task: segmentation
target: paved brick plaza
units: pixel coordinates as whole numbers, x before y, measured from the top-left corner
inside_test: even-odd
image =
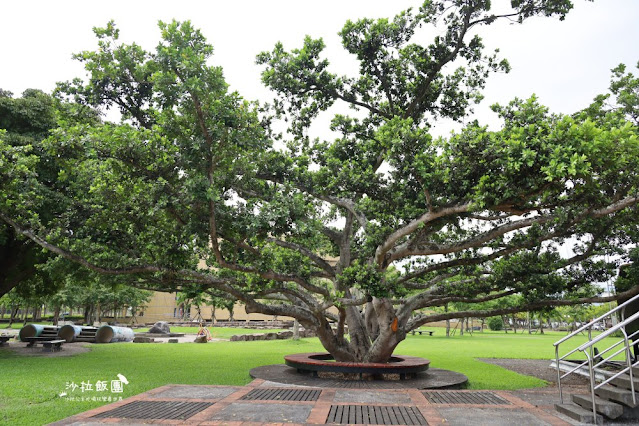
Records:
[[[517,391],[495,391],[392,389],[348,389],[297,387],[257,379],[244,386],[166,385],[112,404],[97,408],[54,423],[54,425],[85,425],[110,423],[137,424],[237,425],[244,424],[398,424],[499,425],[565,425],[573,423],[553,412],[552,403],[556,390],[546,389],[528,390],[524,393]]]

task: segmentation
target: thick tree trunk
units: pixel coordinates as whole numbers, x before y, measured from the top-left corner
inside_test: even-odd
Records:
[[[385,298],[373,298],[373,304],[379,326],[379,335],[373,343],[363,361],[366,362],[388,362],[398,344],[405,339],[406,333],[403,328],[403,324],[399,324],[399,320],[390,300]]]
[[[355,357],[352,352],[351,344],[339,333],[339,329],[335,332],[327,321],[320,321],[319,326],[310,321],[306,322],[299,320],[306,328],[310,328],[314,330],[323,346],[337,361],[354,362],[359,361]]]
[[[0,245],[0,297],[7,293],[21,282],[26,280],[36,274],[36,269],[34,265],[34,261],[37,255],[36,245],[30,240],[17,238],[14,231],[8,227],[5,223],[0,221],[0,236],[4,236],[4,243]]]
[[[348,304],[338,307],[339,317],[332,315],[326,316],[322,310],[312,311],[293,305],[267,305],[248,299],[245,307],[247,313],[258,312],[267,315],[286,315],[297,319],[302,326],[315,332],[323,347],[333,356],[336,361],[349,362],[388,362],[398,344],[406,338],[406,326],[410,318],[410,313],[401,311],[397,314],[390,299],[380,298],[372,298],[367,307],[367,311],[361,312],[357,306]],[[366,317],[369,324],[378,324],[378,337],[372,340],[367,327]],[[348,300],[353,298],[347,288],[343,297]],[[345,326],[347,326],[349,339],[345,338]],[[337,320],[337,325],[334,329],[335,324],[333,320]]]
[[[90,326],[94,324],[96,320],[96,306],[94,305],[88,305],[85,309],[85,323]]]
[[[371,340],[375,340],[379,335],[380,329],[379,324],[375,310],[372,302],[372,298],[370,298],[366,305],[365,310],[365,321],[367,330]]]
[[[299,330],[299,322],[296,318],[294,321],[293,328],[293,340],[298,340],[300,339]]]
[[[339,309],[339,316],[336,333],[337,333],[337,336],[336,336],[338,340],[344,340],[346,315],[344,310],[343,309]]]
[[[348,332],[350,340],[349,347],[350,356],[352,361],[362,362],[366,358],[371,346],[371,340],[366,327],[364,318],[361,312],[355,306],[349,306],[345,308],[346,319],[346,323],[348,326]]]
[[[60,306],[56,306],[53,317],[53,325],[56,326],[58,325],[60,312],[61,308]]]
[[[11,310],[10,317],[8,326],[7,327],[7,328],[11,328],[12,324],[14,323],[19,311],[19,306],[15,306],[11,308]]]
[[[388,299],[373,298],[363,313],[353,307],[346,307],[340,310],[340,319],[335,330],[331,326],[322,316],[318,317],[319,324],[309,321],[308,324],[301,320],[302,325],[315,330],[322,345],[337,361],[354,362],[387,362],[398,344],[405,339],[406,335],[391,303]],[[368,330],[367,324],[377,324],[378,336],[372,340]],[[348,327],[350,342],[344,339],[344,321]]]

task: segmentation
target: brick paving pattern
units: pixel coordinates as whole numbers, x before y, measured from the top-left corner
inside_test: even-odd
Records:
[[[271,382],[258,379],[243,387],[194,385],[168,385],[61,420],[52,425],[96,425],[109,423],[130,424],[244,425],[268,424],[273,425],[321,424],[417,424],[479,425],[486,424],[567,425],[573,424],[553,411],[550,403],[543,405],[534,405],[516,396],[515,392],[499,391],[446,390],[426,391],[415,389],[368,389],[304,388],[293,386],[274,387]]]

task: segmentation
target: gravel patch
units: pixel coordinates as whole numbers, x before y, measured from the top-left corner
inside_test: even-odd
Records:
[[[556,369],[550,367],[551,360],[527,359],[510,359],[488,358],[479,358],[480,361],[497,365],[520,374],[531,376],[547,381],[549,386],[557,387],[557,374]],[[574,386],[585,385],[589,383],[588,378],[574,374],[562,379],[562,385]]]
[[[7,350],[19,356],[50,357],[60,357],[77,355],[77,354],[89,352],[90,348],[87,343],[64,343],[61,350],[56,352],[42,352],[42,345],[38,344],[32,347],[27,347],[26,342],[10,341],[8,347],[7,345],[0,347],[0,350]]]

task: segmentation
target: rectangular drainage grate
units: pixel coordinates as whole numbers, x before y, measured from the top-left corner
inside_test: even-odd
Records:
[[[267,389],[254,389],[240,399],[243,400],[266,400],[289,401],[317,401],[322,390],[283,389],[273,388],[269,388]]]
[[[289,401],[317,401],[322,390],[283,389],[273,388],[268,389],[254,389],[240,399],[243,400],[266,400]]]
[[[429,425],[417,407],[407,406],[377,406],[355,405],[331,405],[330,411],[326,421],[327,424],[366,424],[389,425]]]
[[[434,404],[470,404],[493,405],[510,405],[510,402],[491,392],[470,392],[448,391],[424,391],[423,393],[428,401]]]
[[[137,419],[162,419],[185,420],[213,405],[213,403],[205,402],[164,401],[135,401],[91,417],[95,418],[114,418]]]

